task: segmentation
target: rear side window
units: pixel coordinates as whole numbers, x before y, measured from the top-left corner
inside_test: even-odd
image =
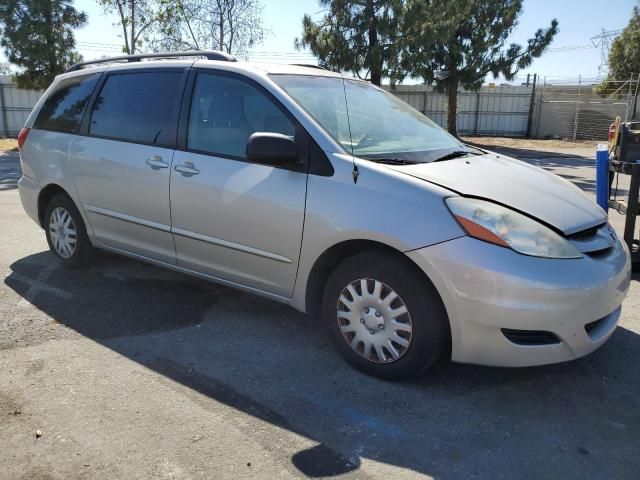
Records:
[[[172,147],[175,142],[182,72],[142,72],[110,75],[106,80],[93,106],[89,130],[90,135],[118,140]]]
[[[220,75],[200,73],[196,78],[190,114],[187,149],[237,159],[246,159],[245,151],[249,136],[256,132],[267,132],[278,133],[293,137],[295,133],[295,125],[267,95],[249,83],[239,79]]]
[[[99,73],[90,75],[78,76],[65,79],[60,82],[59,87],[45,102],[34,123],[34,128],[69,133],[76,133],[79,131],[83,113],[98,81],[100,77]]]

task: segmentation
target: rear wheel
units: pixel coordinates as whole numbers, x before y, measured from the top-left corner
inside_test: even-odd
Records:
[[[50,249],[57,257],[61,259],[64,266],[68,268],[82,268],[89,263],[93,248],[88,237],[83,220],[73,201],[67,195],[59,194],[50,200],[45,212],[45,229],[47,241]]]
[[[323,297],[322,312],[323,322],[334,345],[347,361],[363,372],[382,378],[394,380],[407,378],[417,375],[434,363],[447,346],[449,337],[449,325],[447,316],[439,296],[434,287],[409,264],[384,253],[372,252],[357,255],[343,261],[329,277]]]

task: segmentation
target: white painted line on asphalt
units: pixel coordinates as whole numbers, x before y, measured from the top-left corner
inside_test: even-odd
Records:
[[[27,291],[17,304],[17,307],[23,308],[32,304],[38,293],[42,291],[50,293],[60,298],[67,300],[72,298],[73,294],[52,286],[47,285],[46,282],[56,268],[54,267],[44,267],[34,280],[18,273],[12,272],[9,277],[29,285],[29,289]]]

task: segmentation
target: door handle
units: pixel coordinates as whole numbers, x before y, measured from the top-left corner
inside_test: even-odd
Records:
[[[144,162],[152,168],[152,169],[157,170],[164,168],[168,168],[169,164],[163,161],[161,156],[155,155],[145,160],[147,161]]]
[[[185,162],[184,164],[180,165],[175,165],[174,170],[179,172],[188,177],[199,174],[200,172],[199,170],[195,168],[193,162]]]

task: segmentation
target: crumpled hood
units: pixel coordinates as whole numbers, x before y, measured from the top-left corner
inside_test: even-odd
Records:
[[[581,231],[603,223],[607,221],[606,213],[577,187],[570,182],[545,170],[511,158],[491,153],[465,157],[439,162],[410,165],[387,165],[393,169],[449,189],[459,194],[491,200],[527,214],[558,229],[567,235]]]

